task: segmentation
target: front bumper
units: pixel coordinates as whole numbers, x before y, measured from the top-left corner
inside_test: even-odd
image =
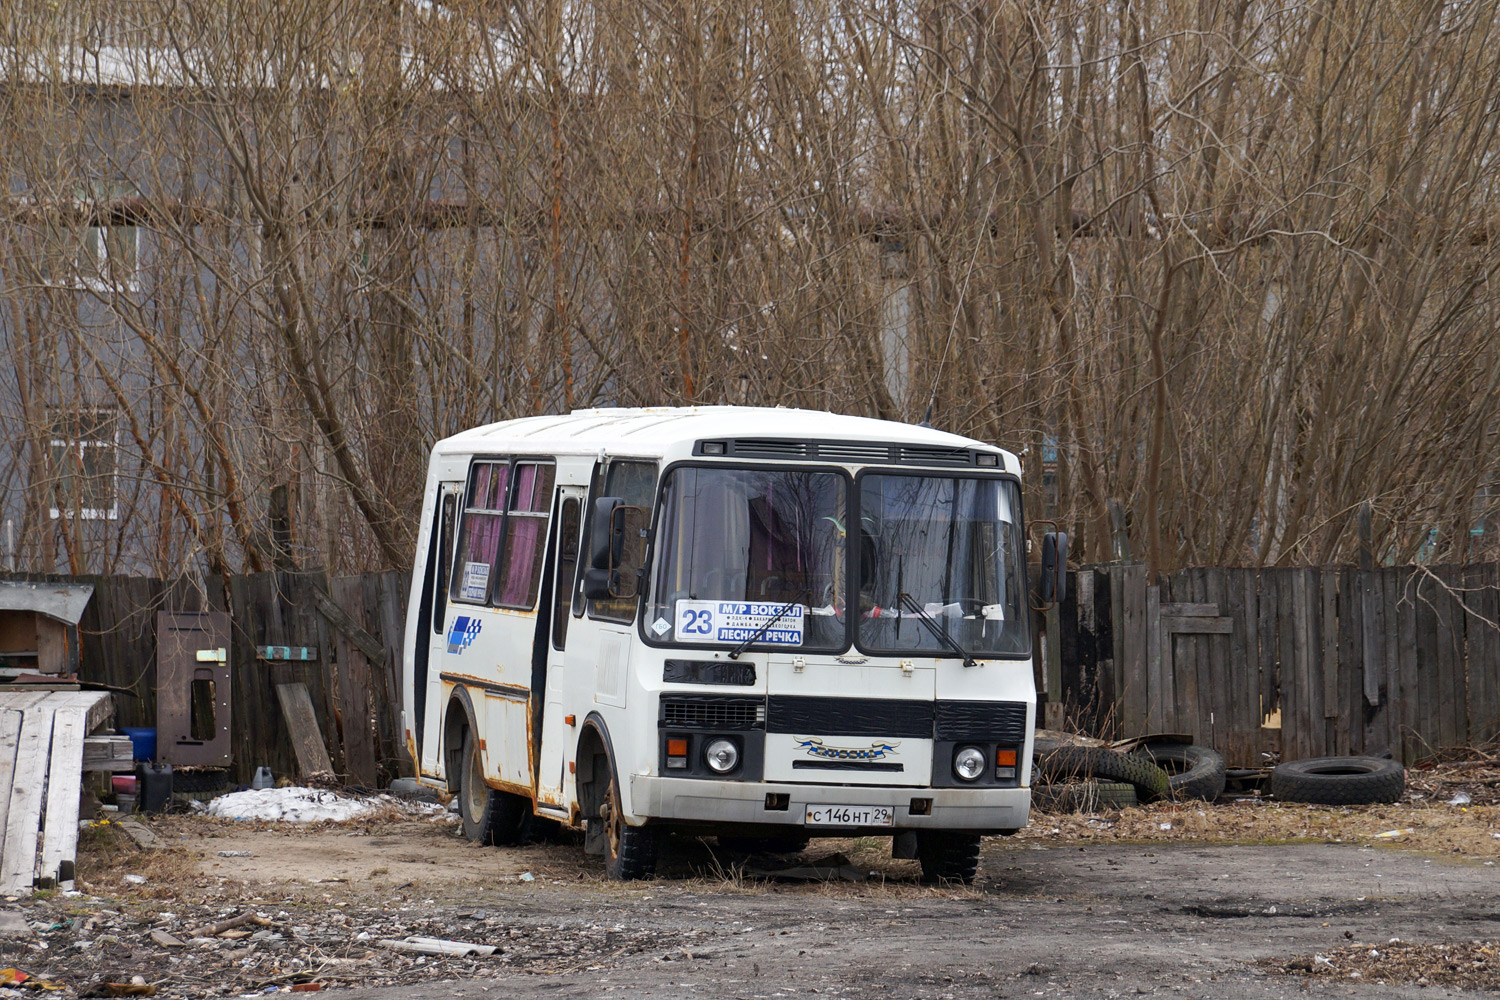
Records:
[[[1026,826],[1031,796],[1030,788],[924,788],[716,781],[642,775],[631,775],[631,809],[642,821],[778,825],[829,833],[853,832],[831,827],[804,827],[807,805],[883,805],[894,809],[894,826],[871,831],[934,829],[995,833],[1012,831]],[[790,802],[785,810],[766,809],[767,795],[784,793]],[[925,814],[912,814],[913,800],[931,801]]]

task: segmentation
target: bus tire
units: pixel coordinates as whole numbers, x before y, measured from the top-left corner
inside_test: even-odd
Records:
[[[466,837],[472,842],[492,846],[507,846],[519,843],[524,822],[530,812],[529,801],[521,796],[488,788],[484,782],[477,744],[471,729],[466,729],[463,742],[459,797],[459,809]]]
[[[981,834],[957,831],[917,830],[917,856],[921,866],[921,880],[925,885],[946,882],[971,883],[977,872]]]
[[[600,811],[606,834],[605,843],[606,877],[611,880],[626,881],[654,878],[657,856],[658,830],[648,826],[635,827],[626,823],[620,803],[618,776],[611,761],[608,787],[605,800],[601,805]]]

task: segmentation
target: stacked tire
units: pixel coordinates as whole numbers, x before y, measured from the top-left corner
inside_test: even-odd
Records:
[[[1166,772],[1149,759],[1121,753],[1105,747],[1065,745],[1036,756],[1033,781],[1039,786],[1074,784],[1092,779],[1103,789],[1106,784],[1131,786],[1138,802],[1147,803],[1167,797],[1170,792],[1169,778]],[[1117,789],[1110,789],[1108,794],[1118,800]],[[1096,800],[1103,798],[1103,792],[1095,796]],[[1047,799],[1050,790],[1041,797]]]
[[[1171,796],[1175,799],[1192,799],[1213,802],[1223,793],[1226,783],[1226,765],[1223,756],[1210,747],[1177,743],[1153,742],[1142,745],[1135,753],[1148,759],[1166,772]]]

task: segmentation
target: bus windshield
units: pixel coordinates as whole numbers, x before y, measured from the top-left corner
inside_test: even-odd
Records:
[[[843,612],[844,541],[847,501],[846,478],[834,473],[792,470],[679,467],[669,474],[664,485],[655,559],[655,577],[644,623],[648,633],[658,640],[732,647],[753,638],[758,646],[842,652],[848,644]]]
[[[865,474],[859,478],[860,594],[858,648],[871,653],[926,651],[952,656],[950,639],[973,656],[1024,654],[1029,648],[1023,576],[1024,543],[1017,486],[1009,480],[909,474]]]
[[[1020,656],[1030,651],[1023,578],[1024,543],[1017,484],[1005,479],[905,473],[865,473],[857,479],[857,497],[848,497],[845,476],[812,470],[683,466],[670,471],[664,484],[651,587],[643,625],[649,637],[660,642],[733,649],[747,642],[755,648],[843,652],[855,641],[861,650],[873,654],[956,656]]]

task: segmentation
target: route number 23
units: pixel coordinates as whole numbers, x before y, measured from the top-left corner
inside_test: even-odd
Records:
[[[686,635],[711,635],[713,631],[713,613],[708,610],[696,610],[690,609],[685,612],[682,632]]]

